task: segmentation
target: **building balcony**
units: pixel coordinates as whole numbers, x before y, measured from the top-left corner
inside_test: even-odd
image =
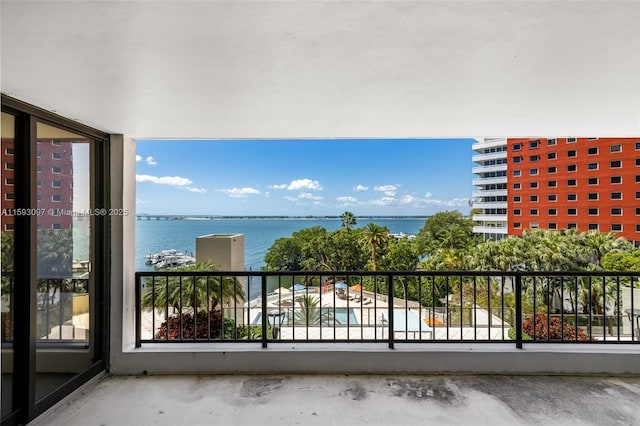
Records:
[[[500,176],[502,177],[479,178],[473,180],[472,183],[475,186],[480,186],[494,184],[507,183],[507,177],[505,176]]]
[[[492,148],[506,146],[507,142],[506,138],[487,138],[480,142],[472,144],[472,150],[477,152],[483,150],[487,148]]]
[[[493,234],[508,235],[508,228],[505,226],[497,227],[499,226],[490,226],[485,224],[483,225],[473,226],[473,233],[478,234]]]
[[[507,201],[504,201],[500,202],[474,202],[473,204],[473,208],[476,209],[494,209],[501,208],[506,209],[508,205]]]
[[[507,158],[507,152],[503,151],[504,152],[498,152],[482,154],[476,154],[472,156],[472,161],[476,163],[479,163],[483,161],[494,160],[499,159],[503,159]]]
[[[495,196],[508,196],[507,191],[506,189],[494,190],[486,190],[478,189],[472,193],[472,196],[477,199],[479,198]]]
[[[500,222],[505,224],[505,227],[508,220],[508,219],[507,215],[500,215],[480,214],[478,215],[473,215],[472,220],[478,222]]]
[[[496,164],[498,165],[477,166],[472,168],[472,173],[477,174],[489,172],[500,171],[506,171],[507,169],[507,164]]]

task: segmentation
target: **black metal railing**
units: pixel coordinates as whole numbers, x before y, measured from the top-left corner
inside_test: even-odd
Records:
[[[136,346],[147,343],[221,342],[258,342],[265,348],[269,342],[340,342],[385,343],[392,349],[397,342],[422,343],[451,342],[514,343],[519,349],[525,343],[640,343],[640,309],[632,307],[639,305],[640,273],[565,272],[250,272],[136,272]]]

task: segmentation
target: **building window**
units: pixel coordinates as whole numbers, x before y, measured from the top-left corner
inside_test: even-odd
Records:
[[[588,215],[595,216],[593,215],[598,215],[598,208],[589,208],[588,211]]]
[[[635,145],[635,150],[640,150],[640,142],[636,142]]]
[[[575,179],[571,179],[567,180],[567,186],[577,186],[577,180]]]
[[[538,169],[536,168],[532,168],[529,170],[529,174],[532,175],[538,175]]]
[[[62,172],[62,168],[57,166],[54,166],[52,169],[52,173],[57,174],[63,173]]]
[[[553,166],[552,167],[548,167],[547,171],[550,175],[551,174],[557,173],[557,167]]]
[[[538,188],[538,182],[536,181],[532,182],[530,182],[529,186],[531,189],[535,189]]]
[[[514,222],[514,228],[519,229],[521,228],[521,223],[519,222]]]
[[[5,185],[11,186],[14,185],[14,178],[6,178],[5,181]]]
[[[611,231],[622,231],[623,227],[622,228],[622,224],[617,224],[613,223],[615,224],[611,224]]]
[[[548,194],[547,199],[549,200],[547,201],[553,202],[557,201],[557,195],[555,194]]]
[[[590,164],[589,162],[587,166],[588,170],[597,170],[598,168],[598,162],[591,162]]]
[[[37,165],[37,171],[38,173],[42,172],[42,167],[41,165]]]
[[[611,215],[617,216],[621,216],[622,214],[622,208],[611,208]]]
[[[557,224],[555,223],[548,223],[548,229],[552,230],[556,230],[557,228]]]
[[[42,185],[42,180],[38,179],[37,182],[37,187],[41,187]]]
[[[588,155],[597,155],[598,153],[598,147],[589,147],[587,151]]]
[[[577,228],[577,224],[575,223],[568,223],[567,225],[567,229],[575,229]]]
[[[636,207],[635,211],[635,215],[640,216],[640,207]]]
[[[567,211],[567,215],[574,216],[578,215],[577,214],[577,209],[575,208],[568,208]]]
[[[12,192],[6,192],[5,195],[5,200],[14,200],[14,193]]]
[[[60,188],[62,187],[61,182],[62,181],[54,181],[56,180],[52,181],[52,187],[55,188]]]
[[[636,224],[635,228],[636,232],[640,232],[640,224]]]
[[[514,202],[517,203],[521,202],[521,196],[514,196],[513,199]]]
[[[555,138],[551,139],[549,139],[547,140],[547,144],[548,146],[552,146],[557,144],[557,142]]]
[[[577,165],[573,164],[569,164],[571,165],[567,165],[567,171],[569,172],[573,172],[577,171]]]
[[[52,195],[52,201],[55,202],[61,202],[62,200],[62,196],[59,194],[56,194]]]
[[[8,170],[14,170],[14,163],[8,162],[6,163],[5,164],[5,169]]]
[[[62,157],[61,153],[57,152],[53,152],[52,155],[52,159],[61,159]]]
[[[530,195],[530,202],[538,202],[538,195]]]
[[[588,178],[588,185],[598,185],[598,178]]]
[[[577,138],[573,137],[568,137],[567,139],[567,143],[575,143],[577,140]]]
[[[567,151],[567,157],[571,158],[572,157],[576,157],[577,155],[577,151],[575,150],[569,150],[571,151]]]
[[[635,181],[636,183],[640,183],[640,175],[636,175],[635,177]]]
[[[514,190],[518,190],[521,189],[521,184],[518,182],[513,184],[513,188]]]
[[[529,161],[532,162],[537,162],[540,158],[540,156],[538,155],[533,155],[529,157]]]
[[[37,194],[37,201],[42,201],[42,194]]]
[[[554,152],[552,152],[547,154],[547,159],[549,160],[553,160],[557,158],[557,154]]]
[[[635,161],[635,165],[636,167],[640,167],[640,158],[636,158]]]
[[[556,216],[557,214],[557,209],[555,208],[549,208],[548,211],[548,215],[552,216]]]
[[[514,177],[518,177],[521,176],[521,170],[519,169],[513,171],[513,175]]]
[[[52,140],[52,145],[59,146],[63,145],[61,144],[63,143],[59,140]]]
[[[547,183],[547,187],[552,188],[558,187],[557,186],[557,181],[553,180],[552,181],[548,181]]]
[[[568,195],[567,193],[567,200],[570,201],[576,201],[577,199],[577,194],[573,193],[569,193]]]
[[[610,167],[613,168],[618,168],[622,167],[621,164],[621,160],[612,160],[610,163]]]
[[[37,151],[37,158],[41,158],[42,156],[42,151]]]
[[[523,146],[519,143],[515,144],[514,144],[512,149],[514,150],[512,151],[520,151],[522,147]]]
[[[530,215],[535,216],[539,215],[538,214],[538,209],[530,209]]]
[[[636,191],[635,194],[635,199],[640,199],[640,191]]]
[[[537,222],[530,222],[530,229],[538,229],[539,227],[539,223]]]
[[[534,149],[538,148],[539,144],[539,140],[534,140],[536,141],[530,141],[529,143],[529,147],[530,149]]]
[[[513,157],[513,163],[516,164],[521,163],[522,159],[522,157],[520,156],[515,156],[517,157]]]
[[[598,200],[599,198],[599,193],[595,192],[591,192],[589,193],[588,194],[588,200]]]
[[[14,229],[14,224],[10,223],[8,223],[4,225],[5,232],[6,231],[13,231]]]
[[[598,224],[590,223],[592,224],[588,224],[588,230],[596,230],[596,232],[599,228]]]
[[[521,210],[519,209],[515,209],[514,208],[513,213],[516,216],[520,216],[521,214]]]
[[[610,197],[610,199],[615,200],[621,200],[622,198],[622,192],[611,192]],[[638,195],[638,193],[635,194]]]
[[[52,225],[52,229],[57,230],[63,229],[62,228],[60,223],[53,223]]]
[[[622,145],[620,144],[610,145],[610,151],[611,153],[620,152],[622,151]]]
[[[7,147],[6,149],[5,147],[5,154],[8,155],[14,155],[14,148]]]
[[[620,176],[614,176],[610,177],[610,183],[613,184],[618,184],[622,183],[622,177]]]

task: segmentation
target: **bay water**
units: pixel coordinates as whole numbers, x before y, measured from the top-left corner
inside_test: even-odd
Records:
[[[196,237],[212,234],[245,234],[245,270],[259,271],[264,265],[264,257],[271,245],[279,238],[290,236],[295,231],[320,225],[330,231],[340,228],[342,223],[340,219],[325,219],[315,218],[311,219],[295,218],[262,219],[248,218],[226,219],[212,219],[150,220],[144,219],[136,221],[136,271],[152,271],[154,266],[145,265],[146,255],[168,249],[175,249],[186,254],[195,253],[195,245]],[[425,222],[425,218],[378,218],[366,219],[358,219],[355,228],[363,227],[372,222],[381,226],[385,226],[393,233],[417,234]]]

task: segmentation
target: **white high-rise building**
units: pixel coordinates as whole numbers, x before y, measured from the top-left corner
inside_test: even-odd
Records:
[[[507,221],[507,138],[485,138],[480,140],[472,146],[474,153],[472,159],[474,163],[473,172],[476,176],[473,181],[475,188],[473,194],[474,200],[473,207],[474,233],[482,234],[484,239],[498,239],[505,238],[508,232]]]

